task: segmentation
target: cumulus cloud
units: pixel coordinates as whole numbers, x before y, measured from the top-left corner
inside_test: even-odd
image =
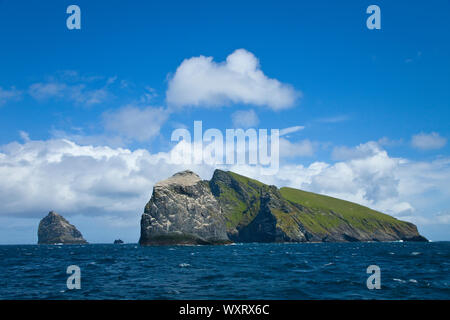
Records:
[[[356,147],[338,146],[333,148],[332,155],[331,155],[333,160],[344,160],[360,158],[365,158],[374,154],[379,151],[379,143],[375,142],[369,142],[367,143],[361,144]]]
[[[55,139],[43,141],[30,140],[28,136],[23,143],[16,142],[0,146],[0,216],[7,218],[41,218],[50,210],[55,210],[78,221],[84,221],[85,228],[92,223],[105,228],[125,228],[138,238],[138,227],[129,229],[137,222],[145,204],[149,200],[154,183],[182,170],[191,169],[205,179],[210,179],[215,168],[204,164],[192,165],[172,162],[173,154],[185,147],[183,141],[175,145],[171,151],[153,154],[143,149],[133,150],[100,146],[82,146],[66,139]],[[263,175],[257,166],[237,165],[219,167],[232,170],[270,184],[293,187],[324,194],[356,202],[399,217],[405,220],[419,222],[426,218],[428,224],[437,223],[444,225],[449,223],[448,212],[435,217],[436,208],[447,209],[450,195],[450,159],[441,159],[429,162],[416,162],[392,157],[376,143],[371,142],[359,148],[369,148],[371,152],[334,163],[314,162],[308,165],[284,163],[276,175]],[[95,229],[88,232],[95,236]],[[82,215],[87,218],[75,218]]]
[[[127,216],[139,215],[151,194],[153,184],[157,181],[164,179],[178,171],[187,168],[182,165],[172,165],[168,153],[151,154],[147,151],[140,149],[133,151],[121,148],[81,146],[71,141],[54,139],[45,141],[27,141],[23,143],[14,142],[0,147],[0,214],[18,217],[39,217],[53,209],[67,215],[122,215]],[[194,166],[192,167],[201,174],[206,172],[208,177],[213,171],[206,167]]]
[[[225,62],[219,63],[213,61],[213,57],[200,56],[184,60],[170,79],[166,97],[168,105],[176,107],[189,106],[221,106],[233,103],[249,104],[259,106],[266,106],[277,111],[294,106],[301,94],[291,86],[266,76],[260,68],[259,60],[250,52],[243,49],[238,49],[228,56]]]
[[[246,166],[232,168],[242,174],[251,176],[267,183],[282,186],[288,186],[324,194],[354,202],[394,215],[408,218],[412,216],[426,216],[437,207],[446,208],[450,194],[450,159],[441,159],[429,162],[415,162],[407,159],[390,157],[387,152],[374,142],[369,142],[354,148],[354,156],[346,155],[346,159],[334,163],[314,162],[307,166],[302,165],[286,164],[281,167],[277,175],[271,176],[260,175],[257,169]]]
[[[246,128],[255,127],[259,124],[259,119],[255,111],[254,110],[250,110],[246,111],[244,110],[240,110],[235,112],[231,115],[233,126],[236,128]]]
[[[1,106],[10,101],[14,101],[20,99],[22,95],[22,92],[18,90],[14,87],[12,87],[9,89],[3,89],[1,86],[0,88],[0,106]]]
[[[422,150],[430,150],[439,149],[445,146],[447,141],[447,139],[441,136],[437,133],[436,132],[432,132],[430,133],[421,133],[417,134],[412,137],[411,143],[413,147]]]
[[[139,141],[146,141],[158,135],[162,126],[166,121],[168,119],[169,113],[166,109],[162,108],[149,107],[149,106],[140,108],[135,106],[130,105],[114,111],[109,111],[103,114],[103,118],[106,130],[116,133],[128,139]]]

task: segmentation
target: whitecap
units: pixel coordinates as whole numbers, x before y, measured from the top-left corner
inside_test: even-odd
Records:
[[[415,283],[419,282],[417,280],[413,279],[409,279],[409,282]]]
[[[190,267],[191,265],[187,263],[182,263],[178,265],[180,266],[178,267],[182,267],[182,268],[186,267]]]
[[[420,252],[412,252],[411,255],[419,255],[423,253]]]

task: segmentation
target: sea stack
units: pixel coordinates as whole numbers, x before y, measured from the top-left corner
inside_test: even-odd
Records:
[[[230,242],[227,236],[225,223],[221,209],[218,202],[211,192],[208,181],[204,181],[196,174],[191,171],[184,171],[176,174],[168,179],[155,184],[152,196],[145,208],[141,221],[141,234],[139,242],[142,245],[198,244],[221,244]]]
[[[64,217],[53,211],[50,211],[47,216],[43,218],[40,222],[38,230],[38,244],[86,244],[87,242],[82,235],[77,229],[74,225],[70,224]]]

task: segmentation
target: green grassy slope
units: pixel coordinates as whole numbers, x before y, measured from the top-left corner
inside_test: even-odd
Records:
[[[260,190],[267,186],[263,184],[263,183],[231,172],[227,172],[216,170],[210,185],[212,191],[226,212],[225,216],[227,229],[231,230],[238,227],[248,225],[258,213],[260,203],[259,199],[260,195]]]
[[[280,189],[281,196],[290,202],[308,208],[298,216],[300,221],[314,231],[321,233],[330,228],[334,228],[343,223],[347,223],[353,227],[362,230],[370,232],[378,228],[384,228],[389,225],[403,227],[407,226],[407,223],[390,216],[361,205],[347,201],[323,195],[285,187]]]
[[[228,171],[216,170],[210,182],[211,191],[218,200],[223,210],[228,232],[235,235],[245,228],[250,228],[253,233],[263,229],[272,231],[281,230],[289,241],[304,241],[305,237],[309,241],[352,241],[363,240],[367,241],[409,238],[420,236],[413,224],[399,220],[391,216],[351,202],[331,197],[286,187],[280,189],[262,183],[256,180]],[[276,216],[276,224],[271,227],[269,223],[254,219],[262,213]]]

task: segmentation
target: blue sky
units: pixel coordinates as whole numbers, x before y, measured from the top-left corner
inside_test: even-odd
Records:
[[[0,153],[3,201],[0,218],[3,222],[0,243],[32,243],[36,241],[37,221],[53,208],[74,222],[91,242],[112,242],[112,232],[128,241],[137,241],[139,229],[136,225],[154,182],[172,173],[176,167],[130,170],[130,158],[116,150],[130,150],[133,160],[142,149],[153,155],[170,151],[175,145],[169,141],[171,132],[178,127],[192,128],[193,120],[202,120],[204,127],[224,129],[233,127],[233,113],[243,111],[254,118],[241,121],[258,128],[284,128],[301,126],[305,128],[288,136],[288,155],[282,159],[282,170],[278,177],[266,178],[268,183],[292,186],[341,197],[367,205],[416,223],[424,235],[436,240],[449,240],[450,222],[450,149],[449,145],[450,57],[450,5],[448,1],[413,2],[409,1],[348,1],[341,3],[334,1],[160,1],[52,1],[40,2],[0,0]],[[220,106],[203,99],[198,105],[183,103],[174,109],[168,102],[168,89],[177,79],[190,90],[194,84],[176,71],[185,60],[195,66],[195,56],[213,57],[209,66],[218,67],[239,48],[259,61],[258,69],[268,78],[276,80],[300,96],[285,108],[279,109],[254,93],[234,99],[228,97],[229,91],[221,93],[226,98]],[[112,182],[105,178],[117,169],[110,158],[103,164],[104,153],[117,153],[130,171],[129,175]],[[72,3],[81,7],[82,30],[67,30],[66,25],[66,7]],[[381,9],[381,30],[366,29],[366,7],[376,3]],[[106,172],[95,179],[83,175],[88,156]],[[52,156],[68,155],[71,161],[61,160],[58,168],[50,167]],[[198,168],[202,177],[209,178],[212,168]],[[341,180],[351,187],[330,185],[333,179]],[[51,187],[30,185],[44,181],[55,181]],[[143,188],[130,191],[126,179]],[[68,147],[57,145],[61,138],[74,144]],[[187,99],[178,92],[177,101]],[[59,201],[49,198],[55,191]],[[235,168],[250,175],[252,171]]]

